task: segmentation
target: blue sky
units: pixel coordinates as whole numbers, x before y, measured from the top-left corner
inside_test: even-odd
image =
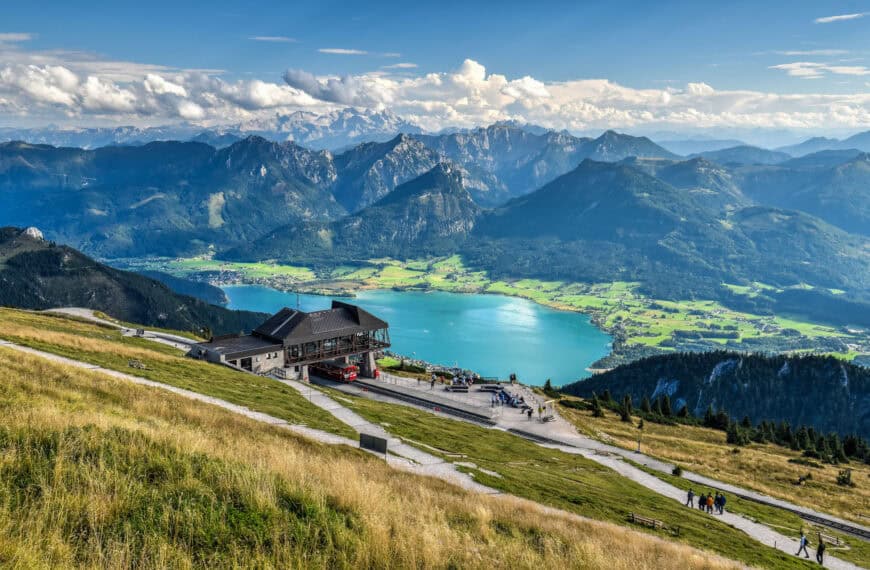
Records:
[[[32,112],[31,119],[61,115],[86,122],[112,118],[100,105],[86,105],[82,87],[90,73],[101,78],[98,66],[84,66],[82,59],[130,64],[131,73],[146,73],[150,66],[162,75],[201,69],[229,84],[259,79],[286,88],[285,71],[301,70],[322,81],[327,77],[363,78],[382,74],[397,79],[455,73],[468,59],[511,81],[528,76],[544,84],[599,79],[633,90],[686,90],[689,84],[710,86],[718,92],[743,91],[779,94],[848,95],[852,125],[864,124],[867,108],[860,96],[870,91],[870,0],[762,2],[629,2],[326,2],[168,2],[162,0],[147,2],[55,2],[8,3],[0,26],[0,65],[60,64],[77,74],[75,105],[49,100],[45,109]],[[326,97],[324,107],[346,104],[405,107],[390,96],[366,94],[362,97]],[[25,88],[9,80],[6,115],[21,121],[19,98],[12,90]],[[139,100],[126,118],[149,119],[149,112]],[[196,99],[190,86],[184,90],[201,109],[208,99]],[[290,88],[316,95],[315,91],[296,81]],[[451,113],[445,111],[433,123],[449,121]],[[125,78],[108,75],[122,90]],[[807,109],[820,104],[819,99],[808,99]],[[501,114],[517,114],[519,104]],[[0,75],[0,104],[5,89]],[[698,112],[721,112],[699,106]],[[150,117],[172,119],[171,113]],[[476,114],[484,121],[491,113]]]

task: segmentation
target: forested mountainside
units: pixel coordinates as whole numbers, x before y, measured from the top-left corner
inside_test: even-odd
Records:
[[[746,168],[737,171],[736,175],[746,195],[758,202],[805,211],[847,231],[870,236],[870,154],[862,153],[844,162],[811,170],[799,167],[777,166]]]
[[[0,229],[0,306],[39,310],[61,307],[84,307],[102,311],[122,321],[202,333],[224,334],[250,330],[262,323],[267,315],[245,311],[235,311],[209,304],[193,297],[174,293],[163,283],[138,274],[117,270],[99,263],[69,247],[56,245],[43,239],[36,231],[7,227]]]
[[[355,214],[332,223],[316,223],[280,228],[249,244],[221,255],[222,259],[274,258],[296,263],[333,264],[372,257],[409,258],[430,255],[443,255],[452,253],[472,231],[481,211],[463,185],[461,173],[456,166],[442,163],[420,176],[401,185],[378,201]]]
[[[748,145],[739,145],[734,147],[702,152],[690,155],[690,158],[701,157],[720,164],[729,165],[776,164],[789,160],[792,156],[784,152],[770,150]]]
[[[870,369],[825,356],[773,356],[716,351],[701,353],[679,353],[650,357],[627,364],[561,388],[566,393],[586,397],[608,390],[614,398],[621,399],[626,393],[632,397],[633,404],[639,406],[645,397],[652,401],[667,394],[674,412],[686,405],[692,416],[701,417],[711,405],[714,411],[723,410],[737,420],[747,415],[755,424],[762,421],[787,422],[796,427],[800,425],[812,426],[819,432],[835,431],[842,435],[857,434],[864,438],[870,437]]]
[[[12,143],[0,145],[0,198],[5,206],[0,218],[2,224],[40,227],[50,237],[104,257],[187,254],[203,252],[210,244],[223,245],[257,237],[266,229],[294,221],[335,217],[343,211],[324,187],[337,177],[329,153],[306,150],[293,144],[277,144],[253,136],[221,150],[199,143],[153,143],[139,147],[106,147],[91,151]]]
[[[474,230],[474,239],[466,241],[465,252],[473,265],[487,268],[497,276],[523,276],[584,281],[641,281],[655,295],[670,297],[719,296],[719,283],[735,277],[785,285],[804,282],[864,292],[870,283],[870,252],[865,238],[849,234],[801,212],[758,206],[740,207],[730,186],[710,186],[701,193],[686,192],[627,164],[586,161],[576,169],[532,193],[516,199],[482,217]],[[723,215],[723,203],[734,202]]]
[[[500,278],[535,277],[556,280],[600,281],[639,280],[647,293],[670,298],[710,298],[740,302],[720,286],[722,282],[760,282],[783,288],[805,283],[816,288],[812,295],[829,296],[826,290],[844,291],[843,303],[863,303],[870,289],[867,230],[870,213],[870,174],[866,155],[832,150],[775,164],[721,164],[702,157],[683,160],[645,138],[607,132],[595,139],[508,124],[439,135],[399,135],[386,142],[365,143],[336,154],[250,136],[219,150],[202,143],[159,142],[136,147],[106,147],[91,151],[17,143],[0,144],[0,224],[38,226],[51,238],[104,258],[207,253],[239,260],[278,259],[302,264],[322,261],[326,256],[343,260],[366,259],[376,255],[410,258],[436,253],[462,253],[469,265]],[[440,163],[451,163],[474,205],[454,188],[434,193],[458,207],[438,209],[424,200],[387,200],[397,188],[414,181]],[[708,156],[750,155],[764,150],[745,146],[717,150]],[[786,300],[772,293],[757,301],[771,310]]]

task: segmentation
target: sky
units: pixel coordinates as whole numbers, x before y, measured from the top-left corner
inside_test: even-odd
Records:
[[[517,120],[580,133],[610,128],[629,131],[676,131],[746,129],[809,131],[824,134],[870,129],[870,0],[753,2],[692,1],[526,2],[391,2],[282,1],[140,2],[2,2],[0,25],[0,126],[162,124],[186,121],[208,126],[261,121],[300,110],[322,113],[349,106],[389,110],[430,130],[481,125],[500,120]]]

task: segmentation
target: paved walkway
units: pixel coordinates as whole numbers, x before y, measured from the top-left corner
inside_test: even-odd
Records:
[[[469,475],[458,471],[454,464],[415,448],[388,434],[384,428],[367,421],[322,393],[296,381],[281,381],[297,390],[314,404],[330,412],[333,416],[360,431],[389,440],[387,463],[393,467],[409,472],[436,477],[457,485],[471,491],[489,494],[500,494],[497,490],[479,484]],[[71,359],[65,357],[0,340],[0,346],[37,356],[65,365],[97,372],[145,386],[162,389],[189,399],[217,406],[260,422],[278,426],[327,444],[342,444],[358,448],[358,441],[320,430],[296,424],[223,400],[126,373]]]
[[[506,406],[498,406],[492,413],[486,412],[499,428],[518,430],[526,432],[583,450],[592,451],[620,456],[665,474],[671,474],[674,468],[673,464],[633,451],[610,445],[579,433],[573,425],[557,413],[554,414],[554,421],[544,423],[537,421],[536,412],[531,421],[517,409]],[[824,519],[832,522],[870,531],[868,527],[758,492],[726,483],[689,471],[683,471],[683,478],[697,484],[701,487],[716,490],[736,496],[741,496],[812,518]],[[432,392],[426,388],[413,390],[415,381],[407,378],[402,382],[388,382],[385,386],[391,389],[402,390],[414,396],[435,401],[431,396]],[[520,395],[535,408],[546,400],[530,388],[522,385],[512,385],[505,387],[512,393]],[[480,393],[473,388],[469,393],[461,395],[467,406],[476,406],[477,411],[481,410],[483,402],[488,401],[490,394]]]
[[[119,329],[124,336],[136,336],[136,329],[127,327],[119,323],[98,317],[92,309],[73,307],[47,309],[43,312],[50,313],[55,313],[73,316],[99,324]],[[191,339],[168,333],[145,329],[141,329],[145,332],[143,338],[171,346],[180,350],[188,351],[195,342]]]
[[[667,474],[671,474],[675,465],[649,456],[602,442],[579,433],[572,424],[556,413],[556,421],[545,423],[524,421],[515,414],[507,413],[496,418],[498,425],[508,428],[519,429],[576,447],[620,456],[654,470]],[[868,527],[780,499],[758,492],[726,483],[684,469],[682,477],[702,487],[744,497],[797,513],[807,515],[850,526],[870,532]],[[531,393],[530,388],[524,387],[527,392]]]
[[[426,475],[434,475],[471,491],[489,494],[499,494],[499,491],[478,483],[469,475],[458,471],[454,464],[405,443],[400,439],[392,436],[381,426],[368,421],[319,390],[313,388],[308,384],[295,380],[275,379],[278,381],[297,390],[313,404],[325,410],[344,423],[353,427],[356,431],[388,440],[388,460],[390,464],[403,459],[406,463],[404,469]]]
[[[555,421],[544,423],[535,420],[531,421],[516,408],[504,407],[501,413],[494,416],[496,423],[495,429],[518,429],[553,440],[564,441],[562,445],[552,444],[539,444],[545,447],[555,449],[568,453],[582,456],[609,468],[621,475],[667,498],[684,503],[686,492],[622,460],[628,458],[637,463],[650,464],[657,461],[642,455],[611,446],[579,434],[569,422],[557,414]],[[727,511],[722,515],[711,515],[744,532],[755,540],[791,555],[798,550],[797,538],[786,536],[764,525]],[[828,555],[824,567],[836,569],[852,569],[860,567]],[[527,387],[511,386],[511,392],[522,392],[527,402],[544,401]],[[355,389],[352,384],[344,384],[340,389],[363,396],[389,400],[390,398]],[[657,462],[657,468],[664,470],[665,462]],[[725,490],[722,485],[712,485],[719,490]],[[415,391],[413,395],[423,397],[421,393]],[[391,400],[405,405],[401,400]]]

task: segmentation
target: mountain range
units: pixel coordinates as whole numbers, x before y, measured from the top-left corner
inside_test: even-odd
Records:
[[[430,255],[452,254],[472,231],[481,211],[463,184],[459,169],[453,165],[441,162],[424,174],[399,186],[376,202],[357,213],[330,223],[310,223],[280,228],[251,243],[222,254],[221,258],[241,260],[272,258],[300,263],[331,264],[343,259],[349,260],[388,256],[405,259]]]
[[[721,282],[759,281],[784,288],[800,283],[848,292],[848,299],[864,302],[870,289],[868,232],[870,211],[870,160],[860,151],[824,151],[796,159],[747,145],[712,151],[690,159],[681,158],[645,138],[608,131],[594,139],[503,123],[484,128],[433,135],[402,134],[383,142],[365,142],[338,153],[250,136],[219,149],[201,142],[155,142],[144,145],[87,150],[20,143],[0,143],[0,224],[40,226],[50,237],[104,258],[215,252],[217,256],[235,260],[350,261],[378,256],[411,257],[436,253],[462,253],[470,264],[500,277],[534,277],[588,281],[639,280],[649,292],[670,298],[723,296]]]
[[[152,127],[121,126],[117,127],[70,128],[54,126],[31,128],[0,128],[0,141],[20,141],[35,144],[93,149],[105,146],[136,146],[158,141],[186,141],[203,142],[219,148],[253,135],[277,142],[293,141],[314,150],[341,149],[364,142],[385,142],[400,133],[422,133],[420,127],[387,111],[347,108],[324,113],[300,111],[289,114],[278,114],[265,119],[254,119],[239,123],[208,128],[190,123]]]

